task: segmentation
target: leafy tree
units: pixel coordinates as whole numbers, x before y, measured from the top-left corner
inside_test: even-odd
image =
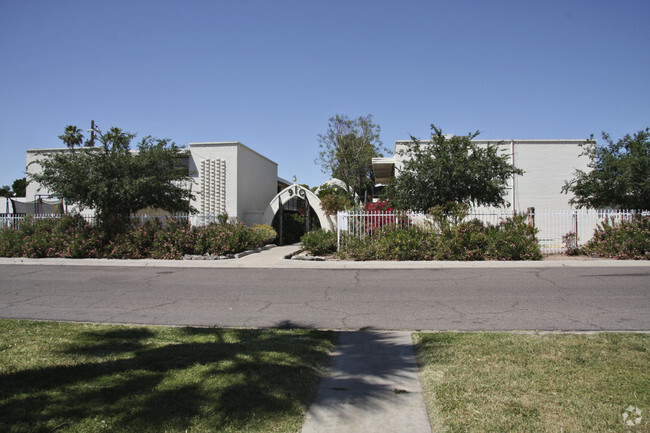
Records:
[[[379,137],[380,127],[372,122],[372,115],[361,116],[356,119],[350,119],[347,115],[337,115],[329,119],[328,129],[326,133],[318,135],[320,150],[316,163],[320,164],[323,173],[342,180],[346,185],[350,202],[354,202],[355,197],[359,198],[363,197],[365,192],[370,192],[373,186],[372,157],[381,156],[380,152],[385,150]]]
[[[0,197],[25,197],[26,193],[26,187],[27,183],[25,178],[20,178],[15,180],[14,181],[11,187],[7,185],[0,187]]]
[[[15,197],[25,197],[26,195],[26,191],[27,183],[26,178],[20,178],[15,180],[14,181],[12,185],[13,195]]]
[[[432,125],[431,143],[422,143],[412,136],[413,141],[408,150],[401,153],[405,158],[403,168],[389,184],[383,194],[396,208],[420,211],[426,211],[435,206],[441,206],[451,203],[480,206],[496,206],[507,205],[504,196],[508,181],[515,174],[523,175],[523,171],[514,167],[508,160],[508,155],[501,153],[497,145],[484,148],[472,142],[479,132],[472,133],[465,136],[445,136],[436,125]]]
[[[73,145],[80,145],[77,139],[72,146],[67,133],[60,138],[71,147],[69,151],[57,152],[44,157],[38,161],[42,168],[42,172],[31,175],[31,179],[41,184],[55,195],[83,208],[95,209],[99,221],[107,231],[114,232],[124,227],[130,215],[144,208],[151,207],[172,212],[189,211],[189,200],[193,197],[190,191],[183,186],[189,179],[188,167],[181,160],[182,150],[167,138],[161,140],[147,135],[137,144],[137,152],[130,151],[130,145],[135,135],[114,127],[105,133],[98,132],[98,138],[103,146],[75,149]],[[68,126],[65,131],[72,131]]]
[[[597,208],[650,209],[650,128],[636,132],[632,137],[628,134],[615,143],[607,133],[601,133],[605,145],[597,145],[593,136],[583,144],[583,155],[589,156],[590,161],[588,165],[591,171],[576,170],[574,179],[566,182],[562,189],[564,193],[574,193],[574,198],[570,199],[570,203],[575,205],[579,208],[588,207]]]

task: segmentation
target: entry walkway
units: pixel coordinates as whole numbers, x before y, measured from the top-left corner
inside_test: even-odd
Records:
[[[418,370],[413,350],[410,332],[356,331],[358,332],[340,332],[338,348],[332,356],[329,373],[320,383],[316,399],[309,408],[302,433],[415,432],[431,433],[431,429],[418,376]]]
[[[263,247],[260,251],[252,252],[233,260],[224,261],[231,265],[237,265],[237,267],[261,268],[276,267],[288,257],[299,251],[301,247],[300,244],[294,244],[292,245]]]

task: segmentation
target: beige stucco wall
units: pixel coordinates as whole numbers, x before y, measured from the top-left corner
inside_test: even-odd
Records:
[[[587,171],[589,159],[585,156],[581,156],[582,150],[577,141],[573,142],[540,142],[525,142],[515,143],[515,165],[525,171],[524,176],[516,176],[515,183],[515,203],[518,210],[524,210],[530,207],[534,207],[539,210],[571,209],[569,202],[573,195],[567,195],[561,192],[564,182],[573,178],[576,168]]]
[[[37,161],[44,156],[58,152],[66,152],[70,150],[66,148],[51,148],[49,149],[26,149],[26,168],[27,178],[29,181],[29,175],[32,174],[38,173],[43,169]],[[32,200],[36,194],[50,194],[50,191],[43,187],[38,183],[30,180],[26,188],[26,198]]]
[[[482,146],[493,145],[499,145],[503,153],[507,154],[512,162],[514,149],[514,162],[515,166],[524,170],[524,176],[514,176],[506,193],[506,200],[513,205],[517,211],[524,211],[530,207],[547,210],[557,210],[572,209],[569,201],[572,196],[563,194],[561,190],[564,183],[574,177],[575,170],[579,169],[587,171],[589,159],[582,154],[583,149],[579,146],[585,140],[482,140],[474,139],[473,142]],[[404,159],[408,156],[400,156],[399,151],[408,150],[410,141],[400,140],[395,143],[395,157],[396,176],[402,168]],[[427,141],[421,143],[426,146]]]
[[[588,158],[581,156],[582,150],[580,145],[585,140],[472,140],[482,146],[499,144],[502,153],[507,154],[516,167],[524,171],[523,175],[515,175],[513,180],[509,184],[506,200],[518,211],[524,211],[531,207],[541,210],[567,210],[573,207],[568,203],[572,195],[566,195],[560,191],[565,182],[573,177],[576,169],[587,170]]]
[[[240,144],[238,147],[238,166],[237,179],[238,193],[237,214],[242,221],[248,225],[258,224],[262,222],[262,218],[266,208],[277,192],[277,163],[274,162],[245,146]]]

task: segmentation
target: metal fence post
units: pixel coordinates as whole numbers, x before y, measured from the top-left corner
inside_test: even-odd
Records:
[[[528,207],[527,210],[528,220],[529,224],[535,227],[535,208],[533,207]]]

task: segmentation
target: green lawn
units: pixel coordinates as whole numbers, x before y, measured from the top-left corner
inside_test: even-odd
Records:
[[[0,432],[300,432],[307,403],[311,400],[337,335],[332,332],[301,330],[239,330],[103,325],[0,320]],[[421,369],[421,379],[433,431],[467,432],[650,432],[650,334],[607,333],[590,335],[560,334],[463,333],[415,333],[416,349]],[[629,405],[643,410],[640,424],[626,427],[622,415]]]
[[[303,423],[306,405],[314,395],[318,380],[336,338],[335,333],[309,330],[222,330],[218,329],[99,325],[0,320],[0,431],[5,432],[263,432],[299,432]]]
[[[650,432],[650,335],[629,333],[575,334],[446,333],[421,333],[414,335],[423,389],[432,425],[434,431],[462,432]],[[626,426],[622,415],[629,406],[637,407],[642,410],[642,420],[638,425]]]

